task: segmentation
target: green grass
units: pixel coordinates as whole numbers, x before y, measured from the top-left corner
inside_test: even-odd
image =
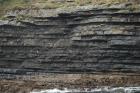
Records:
[[[5,12],[5,11],[10,10],[19,9],[34,8],[41,9],[39,8],[49,9],[62,8],[60,7],[66,8],[72,6],[81,6],[93,4],[93,5],[98,4],[107,4],[109,5],[119,3],[128,2],[128,0],[73,0],[73,2],[69,2],[66,0],[62,2],[55,1],[53,0],[54,1],[50,0],[0,0],[0,16],[6,13]],[[139,0],[135,0],[135,1],[139,1],[140,2]]]
[[[77,6],[77,5],[80,6],[90,4],[107,4],[120,3],[129,1],[127,0],[75,0],[72,2],[66,2],[68,1],[61,2],[49,0],[0,0],[0,9],[1,7],[4,8],[8,9],[21,8],[26,8],[30,7],[37,8],[55,8],[62,7]]]
[[[26,8],[29,4],[30,3],[25,0],[0,0],[0,17],[1,15],[2,17],[3,13],[4,15],[7,10],[15,9],[18,8],[16,9]]]

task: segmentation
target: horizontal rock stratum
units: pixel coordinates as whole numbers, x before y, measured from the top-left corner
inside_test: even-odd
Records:
[[[66,88],[93,88],[97,86],[140,86],[140,10],[133,10],[122,5],[117,6],[105,7],[91,7],[89,8],[81,7],[85,9],[78,8],[76,11],[52,10],[47,10],[43,9],[39,10],[17,10],[9,12],[6,14],[7,20],[0,20],[0,91],[3,93],[27,93],[33,89]],[[26,13],[28,16],[24,17]]]

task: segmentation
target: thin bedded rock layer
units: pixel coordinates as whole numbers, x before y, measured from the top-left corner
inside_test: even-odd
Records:
[[[78,83],[73,84],[73,79],[78,77],[78,73],[84,76],[82,77],[94,77],[94,75],[98,75],[103,76],[103,74],[107,74],[110,79],[104,79],[104,78],[97,80],[97,84],[95,83],[91,83],[94,79],[89,79],[88,83],[83,83],[88,86],[89,82],[94,86],[98,85],[102,87],[103,80],[107,86],[109,83],[111,86],[115,86],[119,84],[125,86],[131,86],[135,85],[140,86],[140,23],[140,12],[135,12],[128,9],[122,8],[111,8],[93,9],[89,10],[79,11],[64,13],[60,13],[55,16],[44,17],[39,16],[37,17],[33,17],[28,20],[18,20],[13,16],[9,16],[11,20],[7,21],[1,21],[0,30],[0,78],[4,80],[24,80],[37,82],[42,79],[35,79],[34,76],[42,78],[43,80],[52,75],[48,75],[47,73],[51,73],[55,76],[51,78],[53,79],[59,75],[54,73],[59,73],[63,77],[64,74],[67,74],[66,78],[67,83],[74,87]],[[60,82],[64,80],[61,77],[56,84],[56,88],[58,86],[65,87],[65,84]],[[116,84],[112,79],[117,80],[115,76],[122,79]],[[48,80],[47,82],[53,85],[53,81]],[[79,86],[85,80],[82,78],[84,80],[81,80]],[[42,74],[46,76],[47,75],[47,77],[42,77]],[[89,73],[85,76],[84,73]],[[125,81],[129,78],[129,81]],[[130,80],[133,79],[133,82]],[[97,76],[95,80],[98,78]],[[60,84],[64,84],[63,86]],[[73,74],[75,75],[68,75]]]

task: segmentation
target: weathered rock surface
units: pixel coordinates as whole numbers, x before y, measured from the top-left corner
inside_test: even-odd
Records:
[[[33,17],[28,20],[17,20],[12,14],[9,21],[1,21],[0,24],[0,79],[4,80],[9,80],[13,82],[16,80],[22,80],[36,82],[36,86],[38,81],[42,83],[37,85],[41,88],[45,87],[45,88],[49,87],[47,85],[43,85],[43,81],[51,87],[70,87],[83,87],[89,87],[105,85],[114,86],[140,86],[140,12],[131,11],[131,10],[123,8],[116,8],[115,7],[111,8],[93,9],[88,10],[71,12],[65,13],[67,12],[57,14],[57,16],[39,16]],[[7,84],[6,81],[0,81],[4,83],[0,86]],[[26,82],[20,84],[26,85]],[[103,78],[105,74],[108,75],[104,78]],[[50,79],[55,79],[54,82]],[[48,75],[49,72],[52,75]],[[12,83],[10,84],[16,84]]]

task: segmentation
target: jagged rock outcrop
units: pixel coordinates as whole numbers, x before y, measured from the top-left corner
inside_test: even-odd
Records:
[[[140,84],[140,34],[140,11],[132,11],[131,9],[125,8],[109,7],[111,8],[97,8],[85,10],[81,11],[81,10],[73,12],[66,12],[60,13],[54,16],[37,16],[32,17],[28,20],[16,20],[15,16],[7,16],[11,19],[8,21],[2,21],[0,27],[0,78],[4,80],[27,80],[37,82],[45,81],[60,87],[59,85],[60,83],[61,87],[70,86],[82,85],[83,81],[83,87],[106,85],[117,86],[139,86]],[[55,79],[54,82],[50,78]],[[78,80],[80,82],[74,82]],[[54,84],[56,80],[57,84]],[[65,84],[63,86],[62,82]],[[133,81],[130,80],[133,79]]]

